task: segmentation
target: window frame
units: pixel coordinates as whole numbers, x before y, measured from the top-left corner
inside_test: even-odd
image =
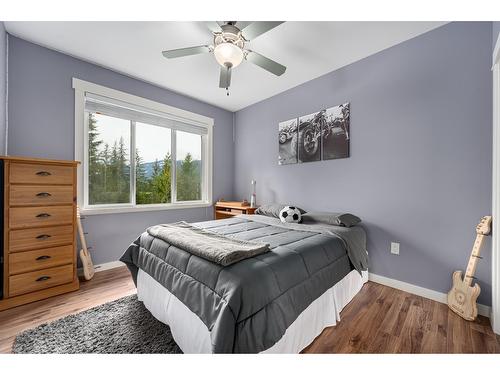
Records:
[[[72,85],[75,92],[75,159],[82,162],[77,171],[77,201],[82,213],[88,215],[99,214],[152,211],[208,207],[212,205],[213,178],[213,133],[214,119],[174,107],[93,83],[73,78]],[[201,188],[202,199],[198,201],[176,201],[176,162],[173,162],[172,169],[171,189],[172,193],[172,202],[155,204],[136,204],[135,188],[136,184],[135,177],[135,121],[131,120],[131,131],[129,143],[131,149],[130,154],[131,182],[130,187],[131,203],[126,203],[95,205],[89,205],[88,200],[89,191],[88,186],[88,114],[85,110],[85,93],[103,96],[162,113],[166,117],[174,120],[206,129],[206,134],[201,135],[202,174],[201,178],[202,190]],[[171,138],[171,149],[172,160],[176,160],[176,130],[183,131],[183,128],[172,129]]]

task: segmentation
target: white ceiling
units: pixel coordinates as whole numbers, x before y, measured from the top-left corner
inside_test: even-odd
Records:
[[[212,43],[211,34],[203,22],[5,22],[6,31],[16,36],[177,92],[232,111],[238,110],[380,51],[440,26],[446,22],[286,22],[250,42],[250,48],[286,66],[287,70],[280,78],[248,62],[244,62],[233,71],[229,98],[218,86],[219,67],[211,53],[170,60],[165,59],[160,52],[164,50]]]

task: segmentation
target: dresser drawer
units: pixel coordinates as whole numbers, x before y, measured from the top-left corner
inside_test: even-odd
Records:
[[[44,184],[66,184],[70,185],[73,184],[73,178],[74,168],[70,166],[63,166],[46,164],[15,163],[10,163],[10,172],[9,179],[10,183],[21,183]]]
[[[36,250],[9,254],[9,274],[12,275],[59,266],[72,263],[74,258],[74,252],[72,244],[65,246]]]
[[[9,278],[9,296],[14,296],[48,288],[59,285],[72,282],[73,278],[73,265],[66,265],[57,267],[11,276]]]
[[[73,223],[73,205],[69,206],[51,206],[29,207],[15,207],[9,209],[9,224],[10,228],[25,228],[41,226],[46,226],[62,224],[68,224]]]
[[[59,226],[40,228],[36,228],[13,230],[9,231],[9,251],[10,253],[23,251],[69,244],[73,243],[74,239],[73,225],[65,225],[63,226]]]
[[[61,204],[70,204],[74,201],[73,188],[71,185],[64,186],[50,185],[11,185],[10,188],[9,201],[11,206],[22,205],[38,205]]]

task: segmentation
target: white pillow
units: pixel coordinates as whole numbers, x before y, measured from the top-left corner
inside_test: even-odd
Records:
[[[280,211],[279,216],[280,220],[284,223],[300,223],[301,221],[301,212],[297,207],[293,206],[286,206]]]

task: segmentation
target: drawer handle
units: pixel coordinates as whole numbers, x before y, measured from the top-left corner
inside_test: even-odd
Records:
[[[52,257],[47,255],[43,255],[36,258],[37,261],[42,260],[50,259]]]
[[[51,174],[50,172],[46,171],[40,171],[36,172],[36,175],[41,176],[50,176]]]
[[[47,192],[40,192],[35,195],[38,197],[48,197],[52,196],[51,193]]]
[[[38,218],[46,218],[52,216],[48,213],[41,213],[35,216]]]
[[[38,282],[49,280],[52,277],[48,276],[42,276],[37,279],[35,280]]]
[[[47,234],[43,234],[36,237],[36,239],[40,240],[44,240],[49,238],[52,236]]]

